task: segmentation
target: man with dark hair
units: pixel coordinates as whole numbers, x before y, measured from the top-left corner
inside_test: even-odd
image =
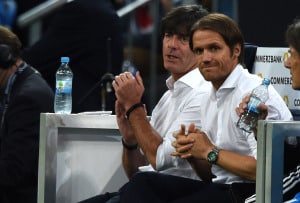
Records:
[[[0,203],[14,203],[16,202],[29,203],[37,202],[37,185],[38,169],[39,137],[40,113],[45,112],[53,112],[53,104],[54,96],[53,92],[46,82],[37,71],[25,62],[21,57],[21,43],[16,35],[7,28],[0,26],[0,117],[1,121],[0,126]]]
[[[195,21],[209,13],[199,5],[192,5],[173,8],[162,20],[162,28],[163,40],[162,44],[164,67],[172,75],[165,81],[168,89],[153,110],[150,123],[141,100],[144,91],[144,87],[141,75],[138,71],[135,79],[131,73],[127,72],[121,74],[115,77],[113,84],[116,94],[117,99],[116,104],[116,113],[118,125],[122,136],[123,150],[122,160],[125,171],[130,180],[128,184],[121,188],[120,193],[122,193],[130,182],[135,173],[145,173],[150,171],[156,173],[170,174],[187,179],[197,179],[199,178],[187,161],[176,157],[171,157],[170,154],[173,150],[171,143],[175,139],[171,136],[178,128],[181,123],[185,123],[194,122],[200,129],[202,124],[198,114],[202,111],[201,100],[206,94],[210,84],[204,80],[197,67],[197,59],[195,55],[189,48],[189,31]],[[106,202],[101,195],[98,200],[94,199],[94,202]],[[131,199],[125,202],[134,201],[135,195]],[[155,182],[154,187],[159,186],[159,182]]]

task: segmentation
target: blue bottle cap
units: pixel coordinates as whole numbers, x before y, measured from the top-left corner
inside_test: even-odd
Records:
[[[69,57],[61,57],[61,62],[65,63],[69,63],[70,60]]]
[[[270,79],[266,78],[263,78],[263,82],[261,82],[265,85],[269,85],[270,83]]]

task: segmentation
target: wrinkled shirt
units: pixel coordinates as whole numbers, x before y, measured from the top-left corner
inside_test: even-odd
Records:
[[[215,146],[219,148],[234,152],[240,154],[251,156],[256,159],[257,153],[257,142],[253,133],[247,133],[236,127],[237,122],[239,118],[235,110],[245,96],[249,93],[262,82],[262,78],[250,73],[239,64],[227,78],[219,89],[217,90],[211,87],[208,99],[201,101],[201,107],[206,110],[200,113],[205,113],[200,116],[204,118],[201,123],[203,132],[204,130]],[[284,120],[288,121],[292,120],[292,115],[282,98],[270,83],[268,88],[269,98],[266,102],[268,109],[268,115],[266,120]],[[222,183],[243,182],[247,182],[247,180],[225,170],[217,165],[212,165],[212,171],[217,177],[212,181]]]
[[[180,78],[176,82],[170,76],[166,82],[168,89],[153,110],[150,123],[155,130],[159,133],[163,140],[162,144],[157,149],[156,163],[157,171],[162,173],[184,177],[195,179],[200,179],[193,170],[187,160],[169,155],[176,150],[171,144],[175,139],[172,134],[180,129],[181,124],[188,126],[192,123],[195,123],[196,127],[200,129],[202,128],[200,112],[204,111],[202,104],[202,100],[207,97],[208,92],[212,86],[210,82],[205,81],[198,68],[196,68]],[[140,167],[140,171],[147,171],[154,170],[151,165]]]

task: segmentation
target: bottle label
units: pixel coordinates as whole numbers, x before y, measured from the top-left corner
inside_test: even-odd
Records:
[[[257,108],[260,103],[261,103],[260,99],[255,97],[251,97],[249,102],[248,103],[248,107],[247,105],[248,110],[256,113],[259,114],[258,108]]]
[[[64,93],[65,94],[71,94],[72,90],[72,82],[70,81],[56,81],[56,93],[60,94]]]

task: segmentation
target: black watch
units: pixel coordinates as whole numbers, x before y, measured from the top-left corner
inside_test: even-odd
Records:
[[[214,147],[207,155],[207,161],[212,164],[216,164],[217,160],[218,160],[218,156],[220,149],[219,149],[216,147]]]

